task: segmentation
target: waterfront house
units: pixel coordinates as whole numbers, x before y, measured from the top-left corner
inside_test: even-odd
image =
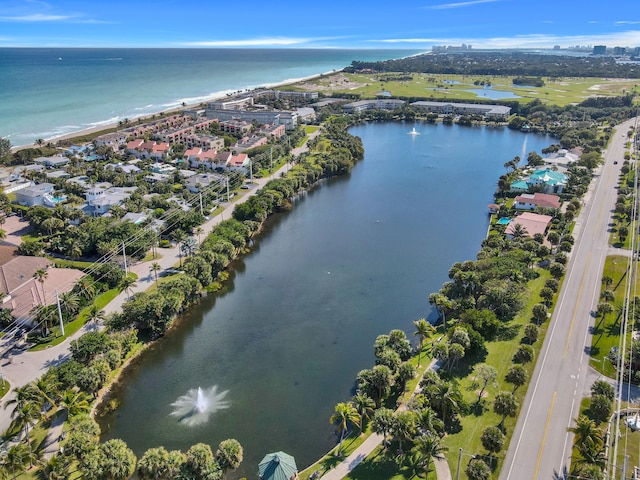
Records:
[[[71,161],[68,157],[60,155],[56,155],[49,157],[40,157],[33,159],[33,162],[39,164],[43,165],[46,167],[54,168],[54,167],[58,168],[62,166],[66,165]]]
[[[531,194],[524,193],[514,198],[514,208],[522,210],[533,210],[537,207],[539,207],[557,210],[560,206],[560,198],[556,195],[540,193],[536,192],[537,193]]]
[[[96,147],[104,146],[113,148],[115,150],[126,143],[127,135],[125,132],[116,132],[114,133],[110,133],[98,136],[94,139]]]
[[[545,193],[562,193],[567,182],[567,175],[547,168],[543,170],[537,170],[529,176],[529,184],[535,187],[541,187]]]
[[[507,239],[513,240],[514,236],[515,226],[519,225],[525,229],[527,236],[532,237],[538,233],[543,235],[552,219],[552,217],[547,215],[542,215],[530,212],[525,212],[510,221],[506,228],[505,232]]]
[[[549,168],[540,170],[536,170],[527,177],[513,182],[510,185],[510,191],[515,192],[526,192],[532,189],[541,190],[546,194],[562,193],[567,183],[568,176],[564,174]]]
[[[268,454],[260,461],[258,470],[260,480],[299,480],[298,472],[294,457],[284,452],[280,451],[278,452]]]

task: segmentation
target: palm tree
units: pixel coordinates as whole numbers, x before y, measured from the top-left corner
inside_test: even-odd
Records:
[[[443,455],[449,448],[442,444],[441,438],[435,435],[426,434],[419,437],[414,441],[414,446],[412,450],[414,454],[414,458],[419,466],[424,469],[426,478],[429,472],[432,458],[443,458]]]
[[[330,423],[336,425],[340,434],[339,446],[337,454],[340,455],[342,448],[342,444],[345,434],[348,429],[349,423],[354,424],[359,424],[360,420],[360,416],[354,407],[347,403],[341,402],[336,405],[334,414],[330,418]]]
[[[511,233],[514,240],[518,240],[522,239],[528,235],[527,228],[518,223],[516,223],[513,228]]]
[[[80,306],[80,299],[78,295],[71,291],[65,293],[60,296],[60,307],[62,312],[68,320],[72,317],[76,315]]]
[[[359,428],[361,433],[363,429],[363,422],[366,420],[370,420],[375,410],[375,402],[367,395],[363,393],[359,392],[352,398],[351,403],[356,410],[360,417]]]
[[[3,241],[6,237],[7,235],[5,230],[1,229],[0,230],[0,241]]]
[[[85,275],[78,280],[74,286],[76,293],[85,299],[88,300],[92,299],[96,292],[94,280],[88,275]]]
[[[386,450],[387,445],[386,436],[388,432],[392,429],[394,421],[393,410],[383,407],[376,410],[373,418],[372,425],[372,429],[375,433],[383,435],[383,445]]]
[[[417,411],[417,421],[418,425],[425,433],[430,434],[442,434],[444,427],[444,423],[438,418],[436,413],[434,409],[428,406],[421,409]]]
[[[47,270],[43,269],[38,269],[33,275],[33,277],[37,282],[41,284],[42,294],[41,305],[45,305],[45,299],[44,282],[47,277],[48,279],[48,274]]]
[[[89,312],[87,317],[87,321],[96,324],[105,320],[106,316],[104,310],[101,309],[95,304],[90,307]]]
[[[596,423],[585,415],[581,415],[575,420],[575,426],[567,428],[568,431],[574,434],[576,445],[579,445],[588,443],[595,444],[603,444],[602,431],[597,427]]]
[[[29,460],[30,466],[33,466],[33,453],[30,436],[30,430],[31,424],[36,422],[41,419],[41,406],[35,403],[26,403],[24,406],[15,408],[11,414],[12,421],[9,429],[23,430],[24,438],[26,439],[30,457]]]
[[[31,463],[33,457],[26,445],[19,443],[9,448],[4,455],[4,459],[3,464],[11,473],[14,480],[17,478],[17,472],[24,472],[27,465]]]
[[[67,416],[71,417],[89,412],[91,408],[90,401],[92,397],[76,388],[74,388],[63,392],[62,397],[59,403],[59,407]]]
[[[507,416],[515,416],[519,405],[515,397],[511,392],[506,392],[504,391],[499,393],[495,396],[493,409],[495,413],[502,416],[501,420],[498,426],[502,429],[504,428],[504,422]]]
[[[446,320],[445,316],[446,312],[446,309],[451,307],[451,301],[444,295],[440,293],[432,293],[429,297],[429,303],[435,307],[443,321],[443,327],[446,334]]]
[[[198,244],[202,243],[201,242],[200,238],[202,233],[204,233],[204,229],[200,226],[199,226],[195,228],[194,233],[197,235],[198,239]]]
[[[136,279],[132,276],[126,275],[127,276],[123,277],[119,284],[121,291],[126,291],[129,301],[131,297],[130,290],[132,288],[138,287],[137,286]]]
[[[69,477],[68,469],[68,465],[66,457],[59,455],[53,455],[48,461],[42,460],[40,462],[40,468],[39,472],[40,476],[46,480],[63,480]]]
[[[461,407],[462,396],[459,390],[450,382],[446,382],[446,381],[434,386],[434,391],[431,399],[432,407],[439,412],[445,427],[447,424],[450,416],[459,412]]]
[[[413,336],[419,336],[420,341],[418,361],[418,368],[420,365],[421,355],[422,351],[423,343],[426,338],[432,335],[436,331],[435,327],[428,322],[423,318],[421,318],[413,322],[416,329]]]
[[[161,267],[159,263],[157,262],[155,262],[149,267],[152,272],[153,272],[155,276],[155,281],[157,286],[158,280],[158,271],[162,270],[161,269]]]

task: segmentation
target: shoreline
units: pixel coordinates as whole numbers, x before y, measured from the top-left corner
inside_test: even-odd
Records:
[[[268,83],[256,86],[237,89],[229,89],[221,92],[217,92],[210,99],[200,102],[181,105],[143,114],[137,117],[134,117],[130,120],[137,121],[153,115],[160,115],[178,112],[188,109],[197,108],[203,103],[224,99],[222,92],[252,92],[259,89],[271,89],[291,85],[316,79],[326,75],[336,74],[343,71],[345,67],[315,74],[305,77],[293,79],[288,79],[273,83]],[[98,125],[84,129],[78,130],[61,135],[43,139],[45,143],[53,143],[55,148],[59,148],[55,143],[89,135],[94,135],[104,131],[120,127],[119,122],[114,122],[102,125]],[[32,148],[41,148],[35,143],[10,147],[12,153],[22,150]]]

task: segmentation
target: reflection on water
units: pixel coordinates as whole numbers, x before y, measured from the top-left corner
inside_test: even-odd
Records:
[[[100,420],[106,438],[123,438],[138,456],[148,449],[159,445],[184,451],[199,441],[215,446],[224,439],[236,438],[244,448],[244,460],[239,470],[229,474],[228,478],[254,478],[258,463],[266,453],[283,450],[294,456],[299,467],[304,468],[338,442],[335,430],[328,421],[337,403],[349,400],[358,371],[373,366],[373,344],[377,335],[399,327],[412,334],[412,321],[431,314],[427,296],[445,282],[452,263],[474,258],[488,226],[487,207],[505,162],[521,152],[524,134],[512,130],[404,123],[376,123],[355,127],[351,131],[363,138],[366,154],[350,175],[329,181],[297,200],[293,210],[274,216],[255,240],[260,247],[235,264],[239,267],[222,294],[211,294],[184,315],[172,331],[141,356],[113,390],[120,407]],[[232,402],[208,421],[193,428],[177,428],[171,404],[196,385],[215,385],[231,392]],[[528,151],[539,151],[553,142],[549,138],[528,134]],[[407,136],[414,126],[422,135]]]

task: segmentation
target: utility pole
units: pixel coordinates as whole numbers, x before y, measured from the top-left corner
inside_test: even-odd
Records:
[[[226,176],[226,184],[227,202],[231,201],[230,200],[229,185],[229,178],[230,177]]]
[[[203,193],[199,192],[199,198],[200,212],[204,217],[203,209],[203,205],[202,194]]]
[[[62,316],[60,302],[57,289],[56,288],[55,292],[57,307],[58,314],[59,318],[59,322],[60,326],[61,334],[63,337],[65,334],[64,329],[63,318]]]
[[[124,262],[124,266],[125,276],[128,272],[127,262],[126,255],[125,244],[123,240],[122,245],[122,251]]]

